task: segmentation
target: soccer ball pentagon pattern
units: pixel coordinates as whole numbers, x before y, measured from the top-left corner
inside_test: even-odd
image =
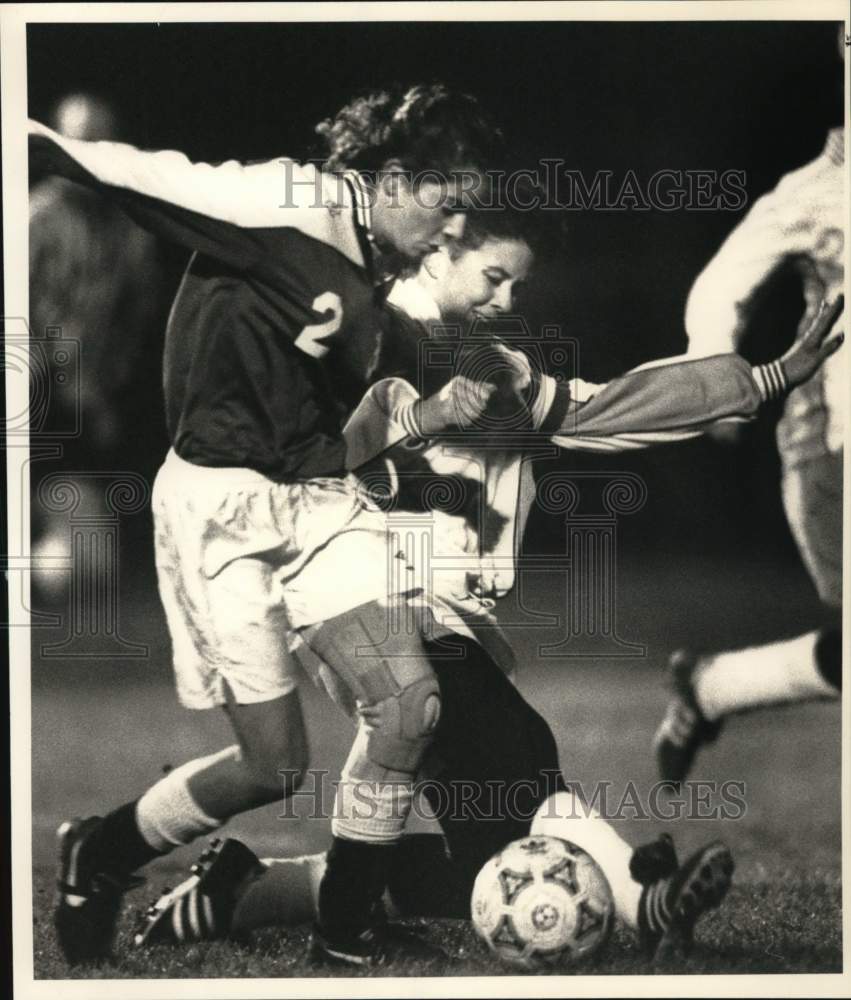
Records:
[[[496,955],[507,963],[529,969],[544,968],[590,955],[606,943],[612,928],[614,908],[610,887],[602,871],[590,855],[572,843],[550,836],[532,836],[513,842],[484,865],[475,881],[471,902],[473,923],[479,935]]]

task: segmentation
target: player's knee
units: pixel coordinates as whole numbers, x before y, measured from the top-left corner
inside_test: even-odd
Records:
[[[418,627],[400,632],[389,627],[389,608],[374,600],[330,620],[305,635],[305,641],[321,660],[338,685],[367,707],[370,730],[366,753],[371,763],[386,770],[406,774],[416,773],[432,737],[440,715],[440,690]],[[324,685],[334,697],[325,678]]]
[[[371,727],[368,735],[367,754],[372,762],[389,770],[406,774],[415,774],[431,741],[440,717],[441,702],[438,681],[425,663],[422,677],[415,680],[401,691],[372,706],[370,710]]]

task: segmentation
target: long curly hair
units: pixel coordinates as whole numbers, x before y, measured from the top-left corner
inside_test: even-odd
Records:
[[[504,154],[504,139],[502,133],[474,96],[452,90],[442,83],[378,91],[355,98],[334,116],[320,123],[316,128],[325,148],[325,169],[331,171],[353,169],[376,174],[388,160],[398,160],[404,169],[414,172],[433,170],[446,174],[461,168],[483,170],[499,164]]]

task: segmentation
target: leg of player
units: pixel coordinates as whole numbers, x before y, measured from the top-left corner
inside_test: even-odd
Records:
[[[536,810],[549,796],[565,787],[559,764],[558,750],[551,728],[479,644],[469,639],[452,637],[464,650],[463,660],[441,658],[435,653],[432,663],[440,683],[444,706],[421,788],[443,830],[449,852],[463,881],[458,888],[463,914],[469,916],[469,901],[473,883],[482,865],[508,842],[527,835]],[[418,896],[429,891],[428,879],[394,886],[395,895],[409,899],[409,908],[429,905],[427,900],[418,903]]]
[[[240,744],[176,767],[139,797],[104,816],[72,821],[60,827],[59,897],[54,919],[61,948],[70,964],[96,961],[109,955],[123,893],[140,882],[131,874],[150,861],[215,830],[230,816],[289,795],[306,763],[306,742],[297,691],[272,701],[245,706],[227,706]]]
[[[327,866],[326,852],[306,856],[258,858],[246,845],[236,839],[214,840],[192,867],[191,874],[174,889],[166,888],[145,912],[133,938],[136,945],[176,944],[221,939],[244,940],[252,930],[270,926],[299,926],[316,921],[319,916],[319,888]],[[445,839],[439,834],[405,834],[394,853],[390,874],[390,888],[382,900],[387,916],[392,919],[412,916],[469,919],[469,889],[463,901],[457,888],[470,880],[448,856]],[[416,884],[428,887],[427,892],[419,888],[411,896],[404,887]]]
[[[695,922],[707,911],[720,904],[730,885],[734,861],[727,847],[719,842],[710,843],[678,867],[672,841],[658,841],[634,851],[608,823],[571,791],[555,794],[541,806],[532,824],[531,835],[548,835],[570,841],[591,854],[606,876],[612,891],[617,915],[627,925],[638,931],[645,951],[659,959],[690,949]]]
[[[465,650],[464,659],[446,658],[444,647],[425,642],[440,687],[441,713],[425,765],[426,780],[421,785],[446,834],[405,835],[391,855],[384,904],[390,916],[424,916],[469,919],[472,885],[483,863],[512,840],[528,835],[530,821],[541,802],[564,786],[558,768],[557,748],[550,727],[477,643],[454,635],[452,642]],[[228,841],[202,857],[193,876],[163,896],[150,908],[136,940],[140,944],[194,940],[213,937],[241,935],[258,926],[299,924],[318,917],[319,886],[327,867],[325,854],[299,858],[264,859],[267,867],[258,878],[244,879],[249,863],[234,864],[244,855]]]
[[[376,913],[387,885],[394,852],[412,806],[414,781],[437,724],[441,705],[439,686],[421,638],[422,622],[404,605],[371,601],[304,632],[305,642],[334,677],[328,694],[337,695],[340,682],[369,713],[369,723],[362,719],[337,789],[332,824],[333,839],[319,891],[319,918],[311,943],[311,955],[320,960],[361,966],[383,960],[396,945],[416,953],[414,942],[383,940],[377,932]],[[396,610],[403,627],[397,630],[391,626]],[[431,957],[423,946],[420,957]]]
[[[841,451],[824,453],[783,470],[783,502],[789,525],[804,563],[817,590],[834,623],[828,627],[784,641],[707,656],[697,656],[680,650],[670,660],[670,685],[674,694],[653,741],[660,777],[677,783],[686,777],[701,746],[715,739],[725,716],[773,705],[838,697],[841,690],[842,634],[840,620],[842,601],[842,508],[843,456]],[[805,440],[821,441],[824,435],[812,433]]]
[[[670,681],[674,694],[654,739],[654,745],[660,777],[666,781],[680,782],[686,777],[701,746],[715,739],[726,716],[768,706],[838,697],[841,691],[841,629],[832,627],[779,642],[699,657],[682,650],[671,657]]]
[[[704,908],[712,904],[702,867],[708,864],[712,870],[731,864],[726,849],[712,844],[678,871],[672,844],[665,837],[633,851],[607,823],[558,794],[548,798],[554,786],[568,796],[557,770],[557,749],[549,727],[496,665],[472,642],[464,661],[431,659],[439,680],[443,709],[430,754],[433,765],[424,786],[447,834],[405,835],[393,855],[384,902],[390,915],[468,918],[472,885],[483,863],[514,839],[528,835],[530,818],[538,814],[533,831],[568,838],[586,847],[603,866],[614,890],[619,915],[629,926],[640,928],[648,947],[660,945],[661,928],[680,904],[691,920],[691,894],[702,893]],[[302,924],[318,916],[319,887],[325,872],[326,855],[264,860],[266,869],[237,842],[229,841],[203,856],[193,876],[152,905],[136,943],[174,942],[242,935],[259,926]],[[691,923],[679,915],[667,946]],[[714,897],[722,895],[724,878],[719,878]]]

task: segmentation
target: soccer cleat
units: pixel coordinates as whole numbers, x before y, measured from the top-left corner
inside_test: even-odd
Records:
[[[699,749],[705,744],[715,741],[721,728],[721,723],[708,720],[703,714],[697,702],[693,685],[693,674],[698,662],[697,657],[682,649],[672,655],[669,662],[669,683],[674,695],[668,704],[665,716],[655,734],[653,744],[660,780],[673,783],[678,787],[689,772]]]
[[[54,915],[54,923],[60,947],[67,962],[71,965],[97,962],[110,956],[122,897],[125,892],[143,883],[144,879],[110,868],[101,856],[102,817],[94,816],[86,819],[76,818],[61,825],[57,832],[60,848],[57,885],[57,899]]]
[[[329,939],[315,926],[308,942],[308,958],[312,963],[353,968],[367,968],[379,966],[395,961],[439,962],[445,965],[451,960],[442,949],[429,943],[416,934],[394,923],[380,921],[365,930],[342,939]]]
[[[148,907],[134,936],[134,944],[139,947],[155,944],[174,944],[220,939],[231,936],[230,928],[234,910],[245,886],[265,871],[266,867],[247,846],[235,839],[214,839],[191,868],[191,875],[173,890],[166,887],[157,900]]]
[[[691,949],[695,924],[704,913],[720,905],[731,885],[734,863],[730,851],[723,843],[715,841],[693,855],[675,873],[646,887],[642,895],[639,910],[639,930],[642,946],[646,952],[657,960],[665,960],[676,955],[687,955]]]

